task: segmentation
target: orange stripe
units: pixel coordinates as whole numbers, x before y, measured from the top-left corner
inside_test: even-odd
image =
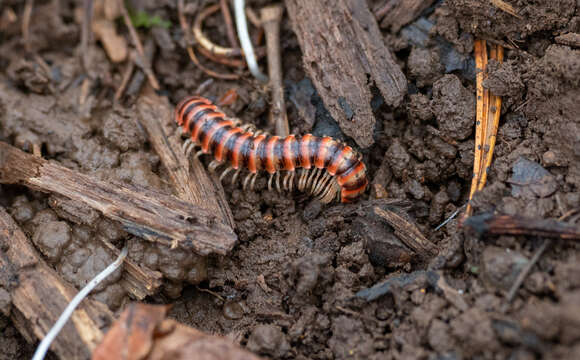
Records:
[[[295,162],[294,155],[292,152],[292,143],[295,142],[295,137],[294,135],[290,135],[284,140],[283,149],[284,170],[290,171],[294,171],[295,169]]]
[[[344,160],[346,158],[347,158],[352,151],[352,148],[349,146],[345,146],[337,158],[327,169],[330,175],[334,176],[339,167]]]
[[[257,163],[257,150],[262,141],[267,137],[264,135],[260,135],[253,139],[252,148],[249,154],[248,169],[251,173],[256,173],[258,168]]]
[[[363,163],[359,162],[355,169],[354,169],[348,174],[344,176],[339,176],[337,179],[337,183],[341,186],[342,186],[346,183],[353,177],[357,174],[362,171],[364,171],[365,167]]]
[[[229,125],[233,125],[233,122],[226,120],[219,122],[216,124],[211,128],[210,128],[205,137],[202,145],[202,149],[204,153],[207,153],[209,149],[209,146],[211,138],[219,129]]]
[[[328,144],[332,139],[329,137],[325,137],[320,140],[321,142],[319,147],[318,152],[315,157],[315,166],[320,169],[324,168],[325,159],[327,155],[328,149]]]
[[[225,145],[231,136],[235,134],[243,131],[241,128],[237,127],[232,129],[231,129],[223,136],[221,140],[218,144],[214,155],[216,159],[217,160],[221,162],[222,160],[223,154],[223,150],[225,146]]]
[[[209,119],[207,115],[205,116],[204,116],[195,123],[194,122],[194,127],[191,134],[192,141],[193,141],[198,144],[198,141],[199,133],[204,123]],[[193,119],[196,114],[200,111],[204,110],[205,109],[209,109],[215,111],[216,111],[216,107],[213,105],[208,105],[210,104],[206,105],[202,105],[198,106],[195,110],[191,112],[188,120],[187,123],[188,123],[193,120],[189,120],[189,119]],[[218,112],[217,114],[223,116],[223,114]]]
[[[240,149],[243,143],[248,137],[252,136],[251,133],[247,132],[241,136],[237,139],[232,152],[232,166],[234,169],[238,169],[239,167]]]
[[[269,139],[267,144],[266,147],[266,169],[268,173],[272,174],[276,172],[276,167],[274,162],[275,158],[274,151],[274,147],[279,137],[278,136],[274,136]]]
[[[186,109],[188,108],[191,103],[196,102],[202,101],[206,104],[211,104],[211,102],[207,99],[199,97],[193,96],[194,97],[189,97],[182,100],[180,104],[177,105],[176,109],[179,110],[179,113],[176,112],[176,121],[181,127],[183,124],[185,119],[183,119],[184,114]]]
[[[354,194],[358,195],[364,192],[368,184],[368,179],[365,183],[358,188],[349,190],[345,189],[341,189],[341,201],[344,202],[348,202],[347,198],[352,197],[350,196]]]
[[[309,144],[313,136],[311,134],[307,134],[302,137],[301,141],[300,152],[300,158],[301,166],[306,169],[310,169],[311,167],[309,149]]]

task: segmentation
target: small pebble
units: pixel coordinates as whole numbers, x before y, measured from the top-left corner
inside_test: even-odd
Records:
[[[223,315],[228,319],[233,320],[238,320],[242,318],[244,314],[244,312],[243,307],[238,303],[240,302],[226,302],[223,307],[222,310]]]

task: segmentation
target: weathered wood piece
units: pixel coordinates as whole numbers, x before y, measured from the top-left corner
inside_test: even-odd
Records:
[[[232,228],[235,227],[233,217],[220,182],[210,178],[200,161],[196,159],[189,160],[182,152],[182,142],[175,130],[173,111],[166,98],[160,97],[151,91],[140,97],[137,103],[137,111],[139,120],[148,134],[152,145],[167,170],[173,186],[176,192],[176,196],[183,200],[204,208],[215,214],[222,223]]]
[[[372,93],[371,88],[373,82],[380,91],[386,103],[392,106],[399,106],[407,90],[407,80],[390,52],[386,47],[374,16],[368,8],[366,1],[352,0],[285,0],[286,6],[295,32],[302,50],[304,66],[326,106],[345,134],[351,137],[362,147],[368,147],[374,143],[373,136],[375,120],[371,106]]]
[[[413,250],[419,255],[423,257],[429,257],[437,255],[438,251],[437,247],[424,236],[416,226],[394,212],[389,210],[384,210],[377,206],[374,209],[375,214],[379,216],[395,229],[395,235],[406,245]]]
[[[487,234],[502,235],[500,234],[519,235],[527,235],[540,236],[565,240],[569,240],[580,241],[580,226],[559,221],[552,219],[537,219],[519,216],[505,215],[496,215],[489,213],[482,214],[470,217],[465,220],[464,226],[472,229],[479,235]]]
[[[0,288],[4,288],[11,295],[12,305],[9,314],[15,325],[28,342],[34,343],[38,339],[42,339],[54,324],[62,312],[78,291],[74,287],[60,279],[54,270],[44,262],[39,254],[4,208],[0,207]],[[103,329],[111,324],[113,317],[107,307],[86,298],[73,314],[53,343],[51,348],[61,359],[87,359],[103,338]]]
[[[116,182],[106,182],[97,180],[91,177],[68,169],[55,163],[25,153],[5,143],[0,142],[0,183],[19,183],[43,192],[58,194],[85,204],[101,212],[104,216],[120,222],[129,233],[166,245],[195,251],[201,255],[216,253],[224,255],[230,251],[237,241],[237,237],[231,228],[225,224],[212,212],[176,198],[142,187]]]
[[[397,32],[405,25],[409,23],[419,16],[419,14],[433,4],[434,0],[387,0],[375,13],[376,17],[381,20],[380,25],[381,28],[390,28],[392,32]]]

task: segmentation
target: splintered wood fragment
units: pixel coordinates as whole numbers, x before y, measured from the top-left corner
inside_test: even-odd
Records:
[[[491,92],[483,87],[483,81],[487,78],[486,69],[488,62],[487,41],[477,39],[474,44],[474,49],[476,65],[476,118],[475,141],[474,162],[472,183],[470,189],[469,200],[472,199],[476,191],[482,190],[485,185],[492,161],[501,112],[501,106],[502,102],[501,97],[493,95]],[[491,44],[490,57],[501,63],[503,60],[503,48],[501,45]],[[472,208],[469,202],[464,215],[470,216],[472,212]]]
[[[580,226],[564,222],[551,219],[536,219],[527,217],[506,215],[495,215],[487,213],[470,217],[464,222],[464,226],[469,227],[480,235],[486,234],[503,235],[501,234],[516,235],[527,235],[540,236],[565,240],[580,240]]]
[[[0,207],[0,287],[9,292],[12,302],[12,307],[9,315],[16,327],[29,343],[35,343],[38,339],[42,339],[58,319],[61,313],[76,294],[77,290],[59,277],[52,267],[45,263],[34,247],[4,208]],[[104,337],[102,329],[108,326],[113,320],[113,316],[107,308],[89,299],[85,299],[75,311],[72,316],[53,343],[51,348],[61,359],[87,359]]]
[[[160,97],[150,90],[138,100],[137,105],[138,119],[145,129],[149,136],[150,142],[167,170],[173,186],[176,192],[176,196],[183,200],[205,209],[216,216],[223,224],[231,228],[235,227],[233,217],[220,182],[215,179],[211,179],[198,159],[189,160],[183,152],[178,128],[176,133],[172,107],[168,103],[167,99]]]
[[[390,225],[395,229],[395,233],[400,240],[420,256],[425,257],[429,257],[437,255],[438,251],[437,247],[424,236],[416,226],[394,212],[389,210],[384,210],[377,206],[374,209],[375,214],[381,217]]]
[[[124,260],[124,268],[123,277],[121,280],[121,284],[125,290],[138,299],[141,300],[148,296],[156,294],[163,283],[163,276],[160,272],[152,270],[144,266],[140,266],[127,257]],[[118,249],[110,242],[103,237],[98,238],[113,255],[115,258],[118,257],[121,251]]]
[[[374,143],[373,134],[375,126],[375,118],[370,104],[373,97],[371,89],[373,82],[380,91],[386,103],[391,106],[399,106],[407,90],[407,82],[405,77],[390,51],[384,44],[383,37],[374,16],[368,8],[366,1],[352,0],[286,0],[285,3],[302,51],[304,66],[329,112],[338,123],[344,133],[354,139],[359,146],[368,147]]]
[[[5,143],[0,142],[0,183],[18,183],[43,192],[57,194],[85,204],[97,210],[110,219],[121,222],[127,232],[167,246],[178,247],[194,251],[201,255],[216,253],[224,255],[230,251],[237,241],[237,237],[230,227],[222,223],[220,218],[210,211],[177,198],[142,187],[116,182],[99,181],[90,176],[70,170],[62,166],[25,153]]]
[[[375,15],[379,20],[382,19],[380,24],[381,28],[390,28],[395,33],[399,31],[402,27],[415,19],[420,15],[422,11],[426,9],[433,4],[434,0],[387,0],[382,7],[375,11]]]

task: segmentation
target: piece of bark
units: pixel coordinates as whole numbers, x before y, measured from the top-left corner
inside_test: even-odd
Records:
[[[140,97],[136,105],[139,120],[149,136],[150,142],[167,170],[177,196],[181,199],[206,209],[217,216],[224,225],[234,228],[234,220],[223,190],[219,180],[210,178],[200,161],[196,159],[189,160],[183,153],[182,144],[179,135],[175,130],[173,112],[166,98],[160,97],[151,91]]]
[[[222,337],[208,335],[170,319],[165,319],[169,307],[165,306],[133,303],[125,309],[106,336],[104,340],[93,353],[92,360],[163,360],[167,359],[212,360],[228,359],[237,360],[258,360],[259,358]]]
[[[58,319],[62,312],[78,291],[75,288],[61,279],[51,267],[47,265],[21,230],[4,208],[0,207],[0,286],[10,293],[12,301],[10,316],[16,327],[29,343],[34,343],[38,339],[42,339]],[[61,359],[87,359],[103,337],[102,329],[110,325],[113,320],[112,314],[104,305],[86,298],[79,306],[52,344],[51,348]]]
[[[551,219],[537,219],[519,216],[505,215],[496,215],[488,213],[473,216],[466,219],[463,225],[472,229],[479,235],[487,234],[502,235],[500,234],[519,235],[527,235],[540,236],[565,240],[580,240],[580,226]]]
[[[61,195],[88,205],[109,218],[120,222],[129,233],[169,246],[182,248],[195,251],[202,256],[214,253],[225,255],[231,250],[237,241],[237,237],[231,228],[223,224],[217,216],[212,212],[170,196],[142,187],[116,182],[106,182],[97,180],[89,176],[68,169],[55,163],[25,153],[5,143],[0,142],[0,183],[19,183],[39,191]]]
[[[373,82],[380,91],[386,103],[392,106],[399,106],[407,90],[407,80],[384,43],[383,38],[373,14],[368,9],[366,1],[350,0],[286,0],[285,3],[302,51],[304,66],[331,115],[337,120],[343,132],[354,139],[359,146],[366,148],[374,143],[373,134],[375,126],[375,120],[371,106],[372,95],[371,88]]]
[[[419,16],[419,14],[433,4],[434,0],[387,0],[385,4],[380,9],[375,12],[377,18],[382,19],[380,26],[382,28],[390,28],[392,32],[396,33],[405,25],[409,23]]]
[[[379,216],[395,229],[395,235],[406,245],[413,250],[420,256],[424,258],[435,256],[438,252],[437,247],[424,236],[416,226],[394,212],[389,210],[383,210],[377,206],[374,209],[375,214]]]

